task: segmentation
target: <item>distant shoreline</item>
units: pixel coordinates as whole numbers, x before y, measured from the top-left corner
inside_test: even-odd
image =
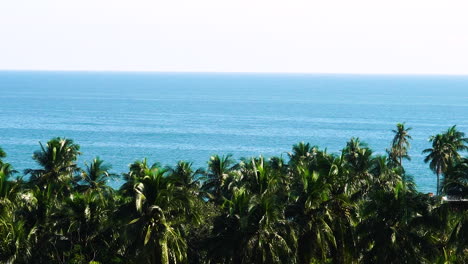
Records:
[[[446,77],[468,77],[468,74],[457,74],[435,73],[348,73],[318,72],[254,72],[232,71],[175,71],[143,70],[96,70],[74,69],[70,70],[52,69],[41,70],[33,69],[0,69],[0,73],[10,72],[19,73],[23,72],[42,73],[105,73],[114,74],[112,73],[121,74],[177,74],[200,75],[243,75],[247,76],[250,75],[259,76],[263,75],[268,76],[320,76],[325,77],[329,76],[332,77],[345,76],[350,77],[354,76],[359,77],[363,77],[367,76],[372,77]]]

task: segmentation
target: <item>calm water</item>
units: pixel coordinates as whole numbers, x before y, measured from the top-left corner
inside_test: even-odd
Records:
[[[455,124],[464,132],[468,132],[468,77],[457,77],[314,75],[184,74],[109,73],[0,72],[0,144],[9,155],[7,160],[19,170],[36,166],[30,155],[39,148],[38,141],[45,142],[53,136],[70,137],[81,145],[80,165],[98,155],[112,164],[115,172],[124,172],[132,161],[146,157],[150,160],[172,165],[182,159],[193,161],[196,166],[205,167],[210,155],[232,153],[235,157],[283,155],[297,142],[304,141],[327,148],[329,152],[338,152],[352,136],[361,137],[376,153],[384,153],[392,138],[391,130],[397,122],[405,122],[412,127],[413,142],[410,154],[413,159],[406,167],[415,178],[421,192],[435,191],[435,177],[423,162],[422,150],[429,147],[428,137]]]

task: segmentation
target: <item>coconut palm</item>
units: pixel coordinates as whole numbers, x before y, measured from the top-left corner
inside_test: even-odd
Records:
[[[114,219],[115,204],[112,200],[112,196],[103,197],[96,192],[89,191],[82,193],[75,192],[63,199],[61,203],[56,207],[50,216],[50,221],[54,223],[51,229],[55,235],[60,237],[60,239],[53,241],[54,246],[67,248],[61,252],[54,252],[56,258],[68,263],[76,263],[80,259],[88,262],[92,260],[108,260],[112,258],[106,255],[118,256],[116,251],[120,249],[114,247],[115,241],[118,236],[119,227]],[[115,250],[115,252],[110,251],[109,249]]]
[[[357,174],[362,175],[366,174],[371,162],[372,150],[368,147],[366,143],[361,142],[359,138],[351,138],[347,143],[346,147],[343,150],[344,159],[353,171]]]
[[[129,166],[130,168],[128,173],[124,173],[123,176],[124,184],[120,188],[121,193],[125,196],[133,197],[135,195],[135,191],[134,186],[138,183],[147,175],[159,170],[161,165],[157,162],[149,165],[147,159],[145,158],[140,161],[136,161]]]
[[[75,162],[80,154],[79,149],[81,148],[70,139],[62,138],[54,138],[47,142],[46,147],[40,142],[41,149],[33,153],[33,158],[41,168],[39,169],[29,169],[25,171],[25,174],[31,174],[30,182],[31,182],[40,186],[46,186],[48,182],[55,182],[65,184],[71,181],[75,173],[80,171]]]
[[[170,176],[169,176],[176,186],[188,189],[195,189],[199,187],[199,180],[205,172],[201,168],[194,170],[192,167],[193,163],[184,161],[179,161],[175,167],[168,167],[166,168]]]
[[[446,143],[450,144],[451,150],[450,148],[450,153],[452,157],[455,161],[459,159],[461,157],[460,156],[459,152],[466,151],[468,150],[468,138],[465,137],[465,133],[461,132],[456,129],[456,125],[455,125],[451,127],[444,133],[444,137],[446,138]]]
[[[442,182],[442,188],[443,192],[449,195],[454,196],[461,198],[464,197],[468,197],[468,158],[462,158],[450,165],[447,169],[446,174]]]
[[[393,168],[392,166],[389,166],[388,159],[386,156],[375,156],[372,160],[369,172],[373,175],[374,183],[377,185],[374,187],[389,190],[393,190],[399,182],[400,183],[406,177],[400,174],[401,171],[397,168]],[[409,180],[408,187],[413,189],[414,187]]]
[[[287,208],[286,217],[291,220],[297,225],[298,233],[298,257],[299,263],[310,263],[314,261],[324,262],[329,260],[331,249],[337,244],[331,226],[331,215],[327,203],[330,199],[330,185],[327,180],[327,176],[311,170],[301,165],[298,169],[298,177],[300,177],[302,185],[302,189],[299,195],[291,205]]]
[[[208,169],[205,177],[203,183],[202,189],[208,196],[208,198],[218,204],[221,204],[223,200],[223,197],[227,195],[228,182],[233,175],[237,166],[232,158],[232,155],[222,156],[215,155],[211,157],[208,163]]]
[[[2,159],[6,157],[6,154],[4,150],[0,147],[0,164],[2,161]]]
[[[315,154],[316,155],[318,151],[318,147],[316,146],[312,146],[308,143],[301,142],[292,146],[292,152],[288,153],[288,155],[290,159],[290,163],[292,166],[299,165],[302,163],[309,161],[315,158]]]
[[[261,156],[257,158],[242,159],[239,165],[241,177],[240,178],[239,185],[247,188],[249,192],[256,194],[263,194],[269,187],[271,188],[276,182],[272,181],[278,180],[272,172],[273,172],[268,165],[270,165],[265,161],[264,157]]]
[[[7,157],[7,155],[0,146],[0,176],[2,176],[6,179],[10,178],[13,174],[17,173],[19,171],[14,170],[13,166],[11,164],[7,163],[5,163],[2,159],[6,157]]]
[[[467,248],[468,242],[468,211],[466,205],[461,212],[456,215],[455,219],[455,223],[452,228],[448,242],[448,245],[453,248],[461,263],[466,263],[468,260],[468,252]]]
[[[9,207],[9,219],[14,222],[10,226],[10,235],[19,239],[16,243],[16,256],[10,256],[16,258],[16,261],[11,263],[27,263],[36,262],[41,263],[55,261],[52,257],[53,254],[54,238],[56,238],[54,231],[51,227],[57,223],[50,218],[52,212],[57,208],[59,201],[52,192],[55,188],[46,186],[44,189],[38,186],[30,187],[23,186],[21,187],[26,187],[19,191],[16,195],[13,206]],[[0,217],[4,221],[6,218]],[[10,222],[7,219],[6,223]]]
[[[13,169],[12,165],[8,163],[4,163],[1,159],[2,158],[6,157],[6,153],[0,148],[0,198],[9,199],[13,198],[13,194],[15,193],[15,190],[19,189],[19,181],[13,182],[10,179],[13,174],[17,173],[17,171]],[[1,204],[1,199],[0,202]]]
[[[10,164],[6,163],[0,164],[0,216],[5,213],[11,213],[8,211],[11,211],[15,202],[17,194],[21,191],[21,184],[17,181],[11,181],[10,178],[11,175],[14,170],[12,169]]]
[[[357,254],[356,245],[356,241],[355,226],[358,221],[356,209],[356,199],[361,198],[358,191],[348,188],[349,171],[342,157],[333,157],[330,164],[326,166],[329,170],[328,172],[322,171],[321,174],[325,176],[329,190],[329,199],[323,204],[330,216],[331,222],[330,224],[335,242],[330,249],[330,253],[333,263],[352,263]],[[353,202],[353,196],[355,200]]]
[[[409,131],[413,128],[405,128],[405,123],[398,123],[395,130],[392,130],[394,137],[392,141],[392,145],[390,150],[389,155],[392,159],[399,167],[403,168],[402,160],[404,159],[411,160],[410,156],[408,155],[408,151],[410,147],[410,143],[409,141],[413,138],[409,135]]]
[[[242,187],[238,189],[235,189],[231,198],[225,200],[223,207],[224,213],[215,220],[213,228],[213,236],[208,240],[209,249],[208,253],[211,260],[216,263],[295,263],[295,233],[290,224],[284,219],[284,215],[281,204],[277,201],[274,193],[267,191],[262,194],[255,194],[251,193],[246,188]]]
[[[274,156],[269,158],[269,165],[271,168],[279,173],[283,174],[287,174],[288,170],[288,165],[282,157],[281,157]]]
[[[460,156],[459,151],[464,151],[468,149],[467,143],[468,139],[464,137],[464,133],[457,130],[456,126],[452,126],[443,134],[438,134],[433,136],[428,140],[432,142],[432,148],[425,149],[423,152],[429,154],[425,157],[424,161],[429,163],[431,170],[435,172],[437,176],[437,195],[440,191],[440,176],[444,174],[450,166],[460,160]]]
[[[31,239],[34,235],[35,229],[30,229],[25,226],[24,220],[18,219],[13,215],[10,215],[7,217],[4,216],[0,218],[0,253],[0,262],[9,264],[12,263],[32,263],[31,254],[34,249]]]
[[[374,184],[375,180],[373,176],[369,171],[372,167],[373,159],[372,154],[372,150],[364,143],[359,140],[359,138],[351,138],[347,143],[346,147],[342,151],[342,155],[343,163],[346,168],[347,182],[348,182],[352,192],[358,192],[362,195],[366,195],[368,193],[370,186]]]
[[[130,222],[131,227],[130,231],[135,230],[137,235],[135,243],[141,246],[140,250],[135,251],[140,263],[161,263],[163,264],[185,262],[187,258],[187,244],[183,234],[184,230],[182,225],[186,219],[198,219],[194,217],[196,213],[192,211],[193,197],[188,196],[186,192],[182,192],[177,189],[165,175],[167,170],[158,167],[154,167],[150,170],[145,172],[145,175],[134,184],[135,193],[133,200],[136,210],[136,218]]]
[[[133,162],[127,173],[123,174],[124,185],[116,192],[105,184],[112,176],[109,165],[97,158],[80,170],[76,164],[80,148],[69,139],[54,138],[33,155],[40,169],[27,170],[32,179],[25,184],[21,177],[12,180],[15,172],[10,164],[2,161],[6,154],[0,149],[0,263],[188,263],[192,264],[211,263],[394,263],[467,263],[468,211],[463,200],[444,202],[418,192],[411,179],[400,167],[409,147],[409,129],[398,123],[389,156],[375,155],[369,147],[356,138],[352,138],[339,155],[331,154],[307,143],[294,144],[288,162],[279,157],[266,158],[262,156],[240,159],[237,164],[231,155],[210,157],[206,172],[194,169],[192,163],[181,161],[171,167],[149,162],[145,159]],[[441,189],[444,193],[467,198],[468,162],[462,151],[466,150],[466,138],[455,126],[431,138],[432,148],[425,150],[430,168],[443,177]]]
[[[430,217],[430,208],[427,196],[406,191],[401,182],[393,191],[380,190],[376,190],[371,193],[370,200],[364,202],[361,207],[360,214],[362,218],[356,229],[359,235],[359,240],[358,247],[361,251],[362,257],[361,262],[366,263],[427,263],[437,255],[438,250],[433,237],[428,231],[431,229],[424,224],[431,224]],[[425,233],[420,231],[425,229]]]
[[[293,178],[299,179],[299,183],[288,192],[291,198],[287,210],[287,218],[292,220],[296,224],[298,231],[298,253],[299,263],[323,262],[344,263],[350,263],[355,255],[355,235],[353,231],[355,219],[355,209],[351,197],[361,191],[356,187],[356,174],[354,170],[361,165],[352,167],[346,158],[351,159],[351,152],[357,153],[357,157],[361,156],[366,165],[368,162],[370,151],[361,149],[364,145],[357,140],[353,139],[350,147],[343,152],[341,156],[332,155],[314,148],[312,158],[298,166],[293,172]]]
[[[103,160],[97,157],[89,164],[85,163],[86,169],[82,171],[80,179],[83,184],[79,188],[86,191],[97,191],[106,189],[107,191],[112,190],[107,184],[110,179],[117,177],[117,175],[109,172],[111,168],[112,168],[110,164],[106,164]]]
[[[446,138],[441,134],[437,134],[436,136],[433,136],[429,139],[432,143],[432,148],[424,149],[423,153],[429,154],[425,157],[424,162],[430,162],[429,165],[430,169],[437,175],[437,186],[436,193],[438,196],[440,189],[439,185],[440,183],[440,175],[446,170],[449,165],[451,156],[449,149],[446,142],[445,143]]]

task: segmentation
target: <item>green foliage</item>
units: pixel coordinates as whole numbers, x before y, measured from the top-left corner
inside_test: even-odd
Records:
[[[433,136],[428,139],[432,142],[432,148],[425,149],[423,152],[428,154],[424,161],[429,163],[430,168],[436,173],[437,177],[437,194],[441,191],[440,180],[440,175],[445,175],[446,177],[450,177],[447,173],[450,167],[454,167],[454,164],[458,163],[461,159],[459,152],[468,150],[468,146],[466,145],[468,142],[468,138],[464,138],[465,134],[457,130],[456,126],[452,126],[444,133]]]
[[[174,166],[163,167],[158,163],[151,164],[145,159],[134,162],[122,176],[124,183],[118,191],[108,186],[108,181],[118,175],[111,172],[111,166],[98,158],[80,168],[75,164],[81,148],[70,139],[54,138],[32,156],[41,168],[24,171],[30,177],[24,181],[22,176],[12,179],[16,172],[11,165],[3,161],[7,154],[0,148],[0,263],[162,263],[237,263],[430,263],[468,263],[468,210],[466,201],[441,202],[440,196],[431,197],[417,191],[411,176],[405,173],[402,160],[408,158],[410,129],[398,123],[388,155],[374,155],[371,149],[357,138],[351,138],[339,155],[330,154],[316,146],[301,142],[293,146],[286,159],[279,157],[266,158],[262,156],[235,160],[231,155],[210,157],[206,171],[194,168],[190,162],[180,161]],[[440,190],[445,194],[460,199],[468,197],[468,160],[461,155],[466,149],[467,138],[453,126],[442,134],[431,137],[432,147],[424,151],[429,167],[438,175],[443,175]]]
[[[403,168],[402,159],[411,160],[410,156],[408,155],[408,151],[410,147],[410,142],[408,141],[413,139],[409,134],[409,132],[413,128],[405,128],[405,123],[398,123],[396,126],[396,130],[391,130],[394,134],[394,138],[393,138],[390,150],[387,150],[391,164]]]

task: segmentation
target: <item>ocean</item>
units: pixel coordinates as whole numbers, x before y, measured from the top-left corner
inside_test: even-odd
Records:
[[[0,145],[8,154],[7,160],[19,171],[37,166],[31,157],[33,152],[39,149],[39,142],[45,143],[52,137],[68,137],[81,145],[80,166],[98,156],[113,165],[113,172],[124,173],[133,161],[147,157],[150,162],[158,162],[164,165],[174,165],[179,159],[193,162],[195,167],[206,167],[210,156],[214,154],[232,154],[236,158],[262,155],[286,157],[293,144],[303,141],[325,148],[332,153],[338,153],[351,137],[358,137],[372,148],[376,154],[384,154],[392,139],[392,130],[398,122],[406,122],[406,126],[412,127],[411,160],[403,163],[415,180],[418,188],[421,192],[435,192],[436,178],[423,159],[422,150],[431,146],[427,138],[453,125],[468,134],[468,76],[408,76],[374,75],[250,74],[196,73],[156,73],[0,71]],[[111,184],[117,188],[122,182],[118,180]]]

